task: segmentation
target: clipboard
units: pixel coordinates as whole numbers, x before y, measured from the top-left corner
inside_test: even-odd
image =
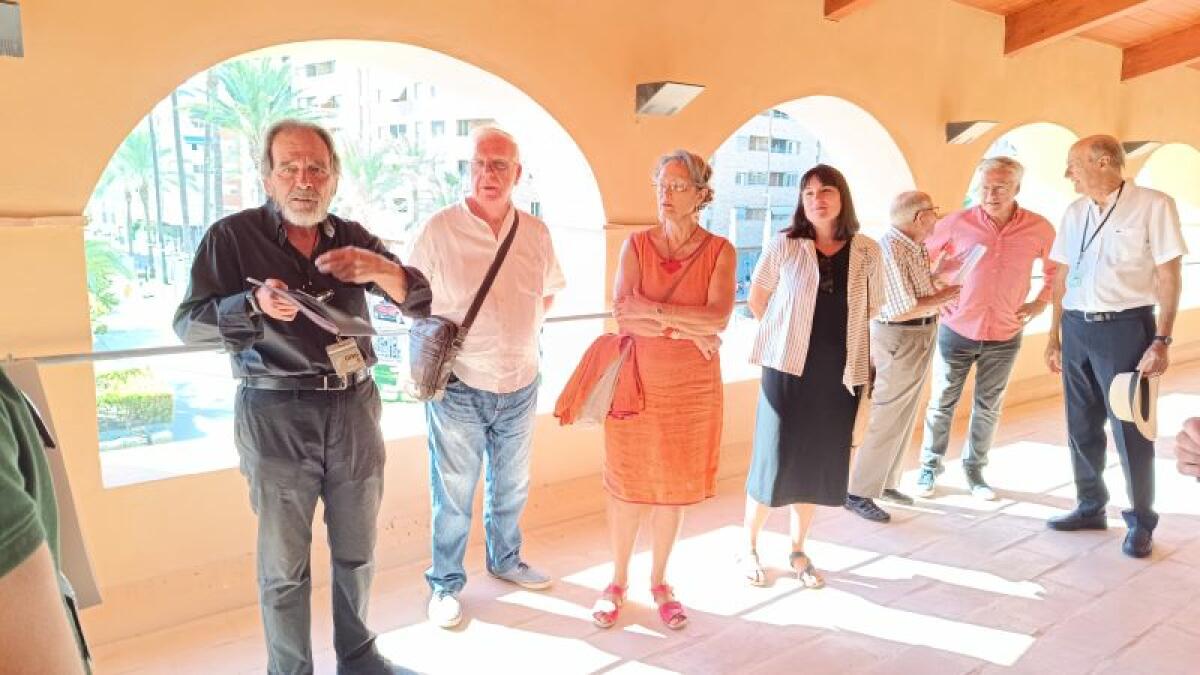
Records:
[[[338,337],[376,336],[377,332],[371,324],[365,320],[322,302],[316,298],[300,290],[273,288],[254,278],[247,277],[246,281],[254,286],[263,288],[275,295],[293,302],[301,313],[322,329]]]

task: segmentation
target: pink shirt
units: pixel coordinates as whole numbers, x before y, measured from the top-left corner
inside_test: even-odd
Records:
[[[931,259],[965,254],[978,243],[987,246],[987,251],[964,282],[959,298],[942,309],[941,317],[945,325],[958,334],[973,340],[1001,341],[1013,339],[1024,326],[1015,314],[1025,302],[1030,290],[1033,262],[1042,259],[1044,280],[1036,299],[1050,302],[1056,265],[1049,257],[1055,237],[1055,230],[1045,218],[1018,206],[1011,220],[1001,228],[979,205],[952,213],[939,221],[925,243]]]

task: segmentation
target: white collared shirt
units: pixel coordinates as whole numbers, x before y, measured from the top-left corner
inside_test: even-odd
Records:
[[[1188,253],[1175,202],[1165,193],[1135,185],[1132,180],[1126,180],[1123,189],[1115,190],[1107,196],[1105,210],[1089,198],[1083,196],[1068,207],[1050,253],[1051,260],[1069,266],[1065,272],[1066,288],[1063,304],[1064,309],[1095,312],[1116,311],[1157,304],[1156,267]],[[1111,209],[1112,214],[1089,247],[1080,255],[1085,235],[1090,239]]]
[[[518,231],[490,291],[484,301],[453,368],[454,374],[473,388],[495,393],[511,393],[533,383],[538,371],[538,339],[544,316],[544,299],[565,288],[565,280],[552,246],[551,236],[543,220],[520,210]],[[496,237],[486,222],[472,214],[464,200],[445,208],[431,216],[416,239],[407,263],[421,270],[430,281],[433,298],[432,313],[461,323],[505,237],[510,233],[516,209],[510,208]]]

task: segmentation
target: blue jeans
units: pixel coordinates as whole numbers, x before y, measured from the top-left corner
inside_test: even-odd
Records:
[[[963,453],[962,463],[965,469],[980,469],[985,466],[1001,411],[1004,395],[1021,343],[1021,334],[1004,341],[982,341],[970,339],[958,334],[943,324],[939,327],[936,355],[934,359],[932,389],[926,417],[921,461],[924,468],[939,470],[948,446],[951,423],[972,365],[976,367],[974,398],[969,424],[969,434]]]
[[[530,455],[536,408],[538,381],[512,393],[498,394],[473,388],[454,378],[447,387],[443,400],[426,403],[429,448],[432,512],[432,564],[424,574],[434,593],[458,593],[467,582],[463,562],[471,523],[474,494],[481,467],[484,471],[485,489],[483,512],[487,552],[487,570],[498,574],[508,572],[520,562],[521,535],[518,523],[528,497]]]
[[[235,442],[249,487],[251,505],[258,519],[257,568],[260,604],[268,654],[268,673],[312,673],[310,555],[313,517],[317,500],[322,499],[331,557],[333,632],[339,672],[381,673],[384,661],[375,648],[375,635],[365,624],[373,574],[378,512],[382,496],[385,455],[380,425],[381,403],[375,383],[370,380],[343,391],[276,391],[239,387],[235,405]]]

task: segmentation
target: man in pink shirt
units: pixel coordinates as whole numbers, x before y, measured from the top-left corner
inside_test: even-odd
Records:
[[[941,268],[951,275],[978,244],[987,248],[973,269],[966,270],[959,299],[942,309],[935,356],[931,396],[927,412],[917,495],[925,497],[933,496],[935,481],[947,449],[951,422],[972,365],[976,367],[974,400],[962,463],[971,494],[989,500],[997,497],[982,475],[1001,410],[1003,398],[1020,345],[1023,325],[1043,311],[1050,300],[1056,265],[1049,257],[1056,231],[1045,218],[1020,207],[1016,201],[1024,169],[1020,163],[1008,157],[992,157],[980,162],[979,205],[955,212],[941,220],[925,243],[931,259],[942,261]],[[1028,301],[1034,260],[1042,260],[1044,275],[1041,289],[1033,299]]]

